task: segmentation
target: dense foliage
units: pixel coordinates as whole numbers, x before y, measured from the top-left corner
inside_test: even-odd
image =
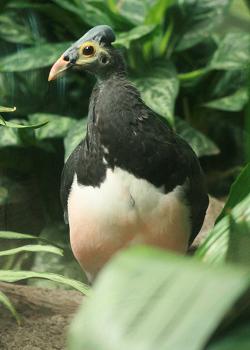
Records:
[[[118,35],[115,45],[122,50],[126,59],[130,78],[139,89],[145,102],[171,124],[192,146],[199,157],[206,173],[210,193],[226,197],[233,180],[239,175],[230,190],[228,201],[214,228],[192,258],[181,258],[155,250],[140,248],[126,252],[112,261],[102,273],[89,300],[80,312],[72,326],[69,348],[79,350],[84,346],[89,349],[193,349],[246,349],[250,347],[249,320],[250,166],[244,164],[250,160],[250,118],[247,112],[250,45],[250,22],[249,1],[237,0],[115,0],[2,0],[0,4],[0,105],[18,108],[1,108],[0,127],[0,230],[8,230],[12,232],[0,231],[1,244],[7,241],[16,244],[4,244],[0,252],[1,265],[0,280],[10,282],[32,277],[48,278],[54,281],[63,282],[83,292],[89,292],[82,283],[49,272],[57,272],[74,278],[80,275],[68,246],[67,229],[64,225],[59,200],[60,174],[64,161],[85,134],[89,95],[94,84],[94,78],[80,71],[72,72],[59,81],[47,84],[48,69],[67,47],[91,27],[98,24],[110,24]],[[0,291],[0,300],[16,315],[10,301]],[[12,231],[33,233],[38,237],[20,236]],[[39,244],[26,244],[27,239],[40,240]],[[61,257],[62,252],[57,243],[64,248],[65,256]]]

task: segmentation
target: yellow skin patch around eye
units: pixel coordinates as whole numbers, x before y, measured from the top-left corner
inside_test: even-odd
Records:
[[[107,55],[107,51],[103,48],[97,43],[92,41],[87,41],[79,47],[78,51],[79,53],[79,57],[76,63],[76,64],[81,65],[81,64],[90,63],[96,60],[97,56],[102,52],[105,52]],[[94,50],[92,55],[84,55],[83,53],[83,49],[88,46],[92,46]]]

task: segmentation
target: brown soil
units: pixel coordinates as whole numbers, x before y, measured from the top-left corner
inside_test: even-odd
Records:
[[[66,349],[66,344],[67,328],[72,318],[72,316],[81,302],[83,296],[79,293],[74,291],[55,290],[7,284],[0,283],[0,290],[7,294],[15,306],[21,317],[21,324],[19,327],[9,312],[0,304],[0,350],[41,350]]]

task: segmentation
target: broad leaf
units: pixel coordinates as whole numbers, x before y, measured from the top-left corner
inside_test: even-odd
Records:
[[[184,0],[178,0],[176,8],[176,19],[177,21],[176,26],[175,35],[180,38],[177,46],[177,50],[179,51],[187,49],[195,45],[205,39],[214,28],[222,19],[230,3],[230,0]]]
[[[21,252],[42,252],[51,253],[63,256],[63,250],[56,247],[48,245],[26,245],[24,246],[23,246],[11,249],[0,251],[0,257],[3,256],[5,256],[17,254]]]
[[[216,222],[218,222],[228,213],[238,204],[249,194],[250,184],[250,163],[248,163],[242,171],[240,175],[239,175],[231,186],[229,196],[225,205],[221,213],[217,219]]]
[[[182,257],[161,251],[145,248],[133,248],[119,255],[109,264],[99,277],[90,298],[84,302],[71,327],[70,340],[69,344],[71,350],[80,350],[84,349],[93,350],[134,349],[153,350],[158,349],[171,350],[175,349],[196,350],[202,349],[221,322],[224,316],[239,299],[249,286],[249,274],[245,269],[227,268],[214,268],[197,262],[187,257]]]
[[[141,93],[142,98],[147,105],[153,110],[157,113],[165,118],[171,123],[173,123],[173,114],[176,96],[177,96],[179,88],[179,82],[174,67],[170,64],[153,64],[153,68],[150,70],[146,70],[144,76],[133,80],[135,84]]]
[[[64,157],[66,162],[67,159],[74,150],[78,145],[84,138],[87,130],[87,118],[84,119],[80,120],[79,120],[69,131],[67,135],[64,139],[65,156]]]
[[[240,323],[236,326],[228,330],[223,336],[219,337],[214,341],[206,347],[206,350],[249,350],[250,348],[250,325],[249,321],[241,325]]]
[[[2,292],[0,290],[0,303],[2,303],[11,313],[14,317],[18,323],[18,324],[20,323],[20,319],[18,314],[15,308],[8,297]]]
[[[0,148],[11,146],[17,146],[22,144],[22,143],[19,136],[18,131],[16,128],[11,128],[3,127],[2,128],[0,124]],[[1,119],[0,122],[1,124]]]
[[[58,58],[68,47],[71,43],[66,42],[64,43],[49,43],[43,44],[29,48],[24,49],[13,54],[8,55],[4,57],[0,58],[0,72],[17,72],[24,71],[46,67],[54,63]]]
[[[212,264],[216,264],[224,262],[228,259],[229,249],[232,249],[232,243],[235,250],[236,249],[236,245],[234,240],[236,239],[237,243],[237,248],[243,244],[245,240],[243,234],[242,236],[238,234],[234,227],[230,226],[232,220],[237,224],[241,225],[244,223],[248,225],[250,224],[250,194],[232,209],[230,214],[231,220],[229,216],[224,216],[215,226],[210,232],[207,237],[197,250],[195,254],[196,257]],[[250,235],[250,231],[248,229],[248,235]],[[245,248],[249,250],[249,245]],[[241,238],[241,237],[243,237],[243,243]],[[239,263],[243,263],[240,260]],[[243,186],[247,187],[246,185]]]
[[[228,33],[219,43],[218,49],[216,51],[209,65],[210,69],[225,70],[231,70],[244,69],[250,61],[250,34],[243,32],[236,32],[234,33]]]
[[[147,2],[148,1],[134,0],[127,0],[123,1],[117,0],[106,0],[110,9],[115,13],[120,15],[127,19],[130,22],[136,25],[144,24],[143,23],[147,14],[149,10],[149,6]]]
[[[73,1],[61,0],[52,0],[60,6],[73,13],[80,17],[83,21],[85,23],[92,27],[96,25],[102,24],[111,25],[111,27],[113,23],[107,14],[99,9],[98,7],[84,0],[78,0],[76,5],[71,2]]]
[[[243,89],[245,88],[239,90],[233,94],[222,98],[211,101],[206,103],[205,106],[210,108],[233,112],[240,111],[242,110],[247,103],[248,99],[248,94],[247,89]]]
[[[117,34],[117,39],[115,42],[115,44],[125,46],[128,50],[131,42],[146,36],[152,32],[155,27],[154,25],[142,25],[137,27],[136,27],[131,30],[127,32],[122,33],[118,35]]]
[[[186,122],[183,120],[179,118],[175,118],[175,125],[177,133],[190,145],[198,157],[200,157],[208,155],[214,155],[219,153],[220,152],[218,148],[215,143],[206,136],[197,130],[192,127]]]
[[[26,44],[34,44],[37,39],[31,31],[27,25],[26,26],[18,23],[18,18],[15,18],[9,14],[2,14],[4,15],[0,15],[0,37],[5,40],[13,43]]]
[[[65,137],[69,129],[73,127],[76,123],[76,120],[72,119],[73,118],[52,114],[41,113],[37,113],[29,116],[29,120],[33,123],[43,123],[47,122],[47,125],[46,125],[42,128],[35,131],[35,132],[37,139],[41,140],[49,138],[61,138]]]
[[[88,295],[90,294],[90,287],[83,283],[72,279],[67,278],[63,276],[51,273],[42,273],[31,271],[24,271],[4,270],[0,270],[0,281],[5,282],[15,282],[26,279],[33,278],[41,278],[50,280],[59,283],[65,284],[79,291],[83,294]]]

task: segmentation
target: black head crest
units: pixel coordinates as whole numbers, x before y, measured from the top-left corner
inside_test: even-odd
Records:
[[[111,27],[110,27],[106,25],[100,25],[96,26],[91,29],[78,40],[74,45],[79,46],[85,42],[88,41],[95,41],[99,43],[100,44],[102,43],[108,45],[115,41],[115,34]]]

